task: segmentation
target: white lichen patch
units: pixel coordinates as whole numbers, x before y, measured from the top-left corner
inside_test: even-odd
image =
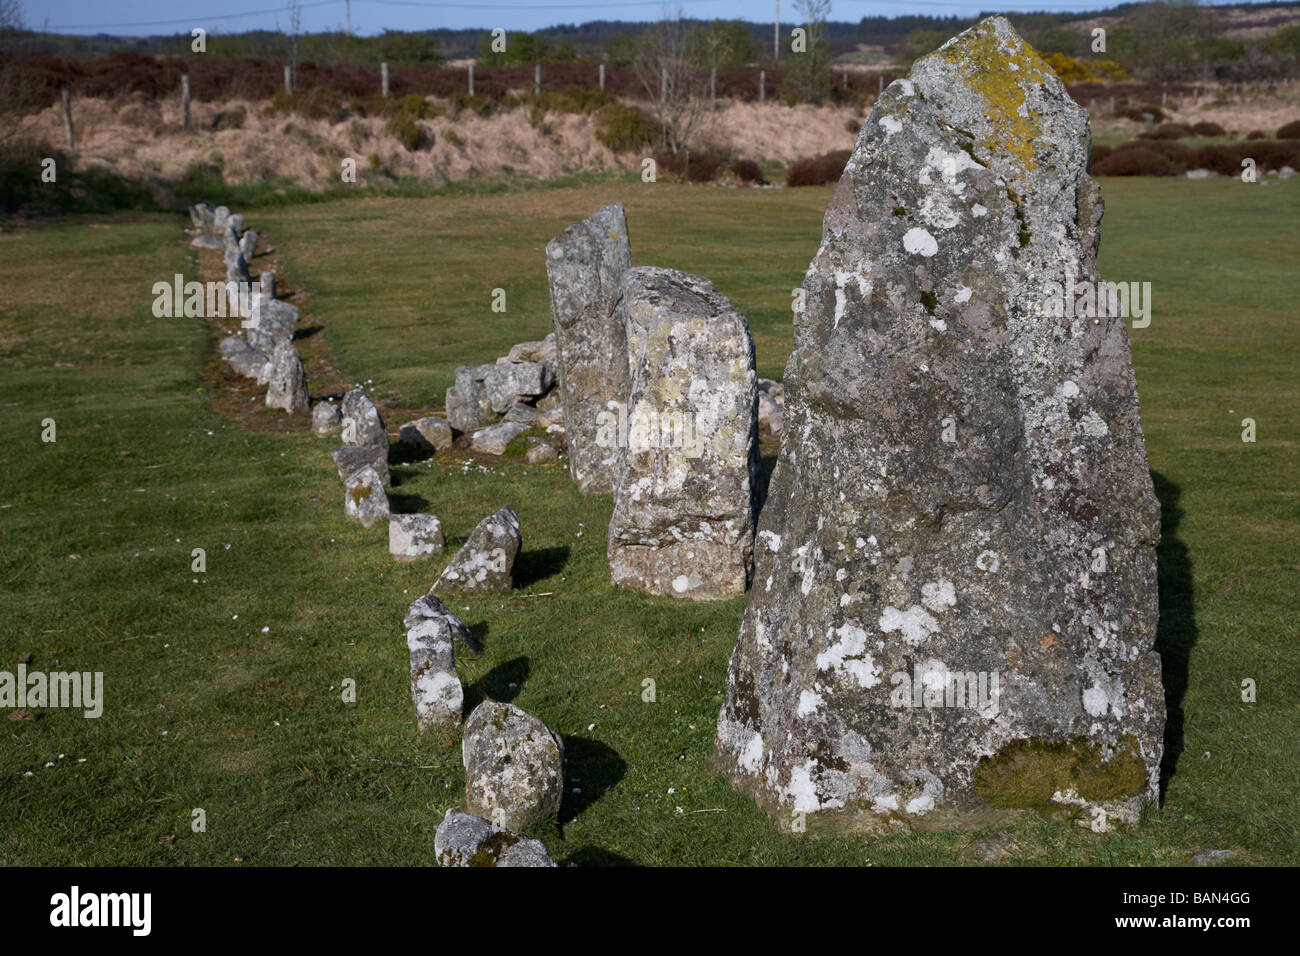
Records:
[[[900,632],[905,642],[914,647],[931,634],[938,630],[938,621],[919,605],[913,605],[905,610],[901,610],[891,605],[886,607],[878,622],[881,631],[887,633]]]
[[[926,258],[933,257],[938,251],[937,241],[928,230],[918,227],[913,227],[904,234],[903,241],[904,248],[909,254],[920,255]]]

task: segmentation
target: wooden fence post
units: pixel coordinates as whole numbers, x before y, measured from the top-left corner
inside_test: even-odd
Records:
[[[191,97],[190,86],[190,79],[187,73],[181,77],[182,83],[182,101],[183,129],[188,130],[190,127],[190,101]]]
[[[66,86],[61,90],[67,145],[69,150],[75,149],[75,139],[71,108],[71,102],[70,91]]]

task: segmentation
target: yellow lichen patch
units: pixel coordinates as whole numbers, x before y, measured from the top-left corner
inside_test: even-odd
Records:
[[[984,100],[986,125],[976,136],[977,147],[985,154],[1004,153],[1020,166],[1020,172],[1027,173],[1035,167],[1034,133],[1037,127],[1037,118],[1027,104],[1026,90],[1035,85],[1058,81],[1048,65],[1032,47],[1022,42],[1008,51],[992,25],[986,23],[976,26],[961,42],[929,55],[940,57],[952,66],[969,87],[979,93]]]

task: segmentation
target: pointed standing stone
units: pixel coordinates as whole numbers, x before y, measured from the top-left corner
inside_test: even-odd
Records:
[[[570,227],[545,246],[551,308],[558,355],[558,375],[562,392],[570,470],[581,491],[611,491],[614,486],[617,451],[597,445],[597,416],[611,404],[627,402],[628,366],[624,324],[612,315],[622,275],[632,265],[627,224],[622,204],[616,203],[602,207],[591,217]]]
[[[505,507],[480,522],[437,580],[432,590],[509,590],[513,584],[513,567],[522,545],[519,518],[511,508]]]
[[[271,362],[272,368],[265,400],[267,406],[282,409],[294,414],[305,414],[309,408],[307,378],[298,351],[289,341],[276,346]]]
[[[1153,648],[1158,613],[1155,555],[1161,521],[1147,462],[1126,328],[1118,317],[1054,312],[1054,284],[1095,282],[1101,202],[1088,167],[1089,119],[1053,73],[1001,17],[993,16],[917,62],[909,79],[893,82],[872,110],[826,213],[822,244],[804,280],[807,300],[784,379],[788,396],[779,458],[759,525],[755,582],[730,666],[714,764],[787,828],[835,814],[866,830],[896,825],[962,826],[1022,807],[1079,807],[1097,829],[1109,819],[1136,820],[1141,802],[1157,795],[1165,716],[1160,660]]]
[[[437,725],[457,725],[461,722],[464,692],[455,669],[454,643],[457,638],[468,640],[468,628],[440,601],[432,595],[426,595],[411,604],[404,620],[409,655],[411,692],[417,717],[418,731],[422,733]]]

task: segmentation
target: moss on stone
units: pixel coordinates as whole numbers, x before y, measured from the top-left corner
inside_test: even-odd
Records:
[[[359,506],[361,502],[371,496],[371,489],[369,485],[359,484],[350,489],[349,494],[354,504]]]
[[[1016,740],[1006,745],[993,756],[982,758],[974,771],[974,791],[991,806],[1007,808],[1059,809],[1060,805],[1052,801],[1052,793],[1072,789],[1088,801],[1121,801],[1140,795],[1147,786],[1147,772],[1137,739],[1131,733],[1121,737],[1111,757],[1105,760],[1099,745],[1085,737],[1064,741],[1048,741],[1036,738]]]
[[[922,291],[920,298],[922,303],[929,314],[933,315],[938,304],[938,297],[931,291]]]

